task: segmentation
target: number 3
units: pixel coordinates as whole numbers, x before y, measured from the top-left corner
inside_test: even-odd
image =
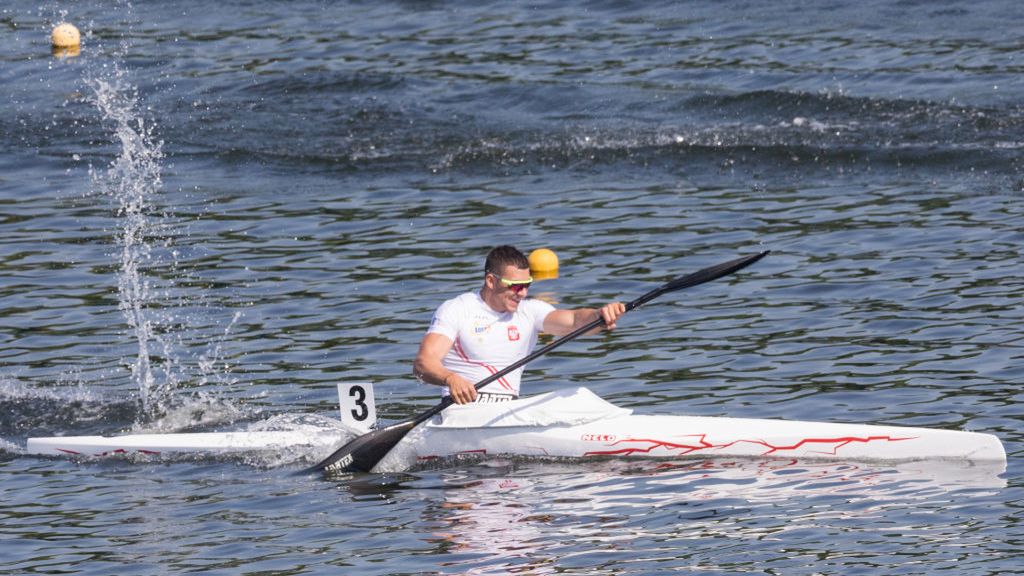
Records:
[[[349,391],[349,395],[355,398],[355,406],[358,408],[350,410],[353,417],[360,422],[365,421],[369,416],[369,408],[365,402],[367,394],[364,388],[360,385],[352,385]]]
[[[376,422],[376,415],[373,388],[371,383],[361,382],[359,383],[341,383],[337,385],[339,400],[339,411],[341,420],[343,424],[361,431],[368,431]]]

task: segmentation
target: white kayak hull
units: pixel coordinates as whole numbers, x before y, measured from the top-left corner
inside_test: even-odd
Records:
[[[759,419],[657,415],[638,415],[608,403],[581,387],[503,403],[453,406],[411,431],[374,469],[379,472],[402,471],[431,460],[462,455],[531,456],[570,458],[774,458],[877,462],[903,462],[937,460],[1004,464],[1007,460],[1000,440],[990,434],[923,428]],[[237,452],[320,448],[328,452],[345,442],[338,430],[225,432],[29,438],[26,451],[31,454],[95,457],[128,454],[204,453],[213,455]]]
[[[433,427],[413,430],[376,471],[393,471],[390,460],[406,463],[412,460],[419,462],[459,455],[510,455],[585,458],[589,457],[696,458],[785,458],[871,462],[901,462],[933,459],[1005,462],[1005,453],[999,439],[988,434],[933,429],[775,420],[698,417],[631,415],[574,426],[561,426],[462,430]]]
[[[399,471],[421,462],[462,455],[508,455],[565,458],[774,458],[871,462],[903,462],[941,460],[1005,464],[1007,456],[999,439],[989,434],[925,428],[778,420],[680,416],[637,415],[606,402],[582,387],[574,391],[558,392],[498,405],[455,406],[411,431],[374,469],[378,472]],[[556,424],[558,418],[569,421]]]

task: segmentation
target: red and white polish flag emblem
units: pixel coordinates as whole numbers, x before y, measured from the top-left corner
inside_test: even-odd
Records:
[[[520,334],[517,327],[513,325],[508,327],[507,332],[509,341],[518,341],[520,338]]]

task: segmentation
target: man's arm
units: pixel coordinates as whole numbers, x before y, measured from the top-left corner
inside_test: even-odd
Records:
[[[420,380],[429,384],[448,387],[453,400],[458,404],[470,403],[476,400],[477,392],[473,384],[461,376],[443,366],[442,360],[454,344],[448,337],[437,333],[429,333],[424,336],[413,364],[413,375]]]
[[[604,317],[605,326],[596,328],[587,334],[594,334],[604,330],[613,330],[616,326],[616,322],[625,312],[625,305],[619,302],[612,302],[598,309],[586,308],[553,310],[544,319],[544,332],[559,336],[567,334],[593,321],[599,317]]]

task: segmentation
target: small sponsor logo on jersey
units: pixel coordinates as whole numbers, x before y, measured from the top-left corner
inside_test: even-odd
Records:
[[[520,335],[519,331],[517,327],[513,325],[509,326],[507,331],[508,335],[508,341],[517,341],[520,339]]]
[[[485,333],[489,330],[491,325],[487,318],[478,317],[474,319],[474,332],[477,336]]]
[[[595,442],[601,442],[608,443],[613,442],[618,438],[612,434],[584,434],[580,437],[582,441]]]

